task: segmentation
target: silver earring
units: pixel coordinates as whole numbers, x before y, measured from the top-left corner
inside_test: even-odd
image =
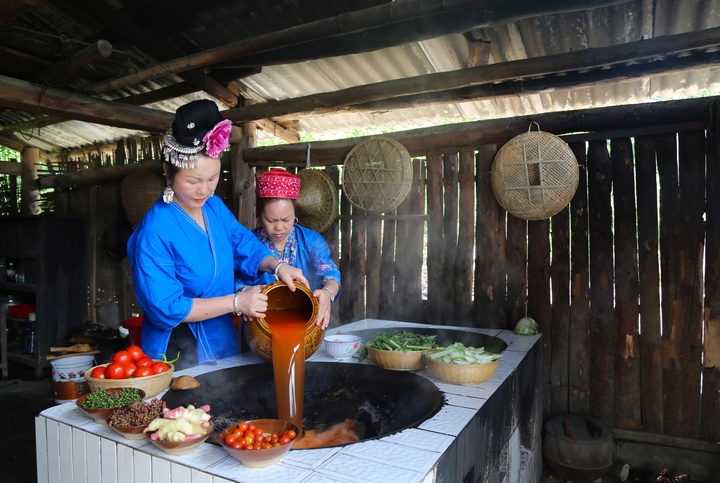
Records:
[[[297,217],[294,218],[294,223],[297,224],[299,223],[299,221]]]
[[[167,185],[164,190],[163,193],[163,199],[164,203],[168,204],[172,203],[174,195],[174,191],[171,185]]]

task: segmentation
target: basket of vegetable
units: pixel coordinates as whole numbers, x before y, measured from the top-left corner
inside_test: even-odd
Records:
[[[107,425],[127,439],[135,440],[148,438],[144,430],[154,419],[162,417],[163,412],[166,408],[165,402],[159,399],[155,398],[150,401],[145,402],[141,400],[133,401],[130,405],[119,408],[112,413],[107,419]]]
[[[145,396],[145,391],[134,388],[100,388],[92,392],[83,395],[76,400],[76,404],[84,413],[97,422],[102,424],[106,424],[106,420],[118,409],[124,406],[129,405],[135,401],[141,401]]]
[[[381,332],[365,344],[359,358],[360,362],[367,357],[378,366],[385,369],[406,371],[411,370],[422,370],[426,365],[423,351],[435,348],[435,336],[403,331],[395,331],[391,333]]]
[[[153,359],[144,354],[141,348],[137,346],[131,346],[114,354],[110,363],[98,365],[85,372],[85,376],[91,390],[112,387],[132,387],[144,390],[146,398],[154,397],[168,387],[172,379],[174,371],[173,361]]]
[[[483,348],[465,347],[460,341],[445,347],[438,347],[433,351],[426,352],[426,358],[428,369],[433,376],[446,382],[457,384],[476,384],[484,382],[494,375],[498,367],[501,355],[487,352]]]
[[[209,414],[210,407],[206,405],[199,407],[189,405],[185,407],[181,406],[171,410],[165,409],[162,417],[154,419],[144,430],[150,437],[151,442],[166,453],[173,455],[181,455],[190,453],[196,450],[214,431],[214,425]]]

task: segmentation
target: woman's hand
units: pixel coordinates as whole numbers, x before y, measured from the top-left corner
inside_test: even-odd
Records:
[[[284,282],[293,293],[296,289],[295,282],[299,282],[309,288],[309,283],[303,274],[301,269],[293,267],[286,263],[282,262],[281,263],[276,272],[278,279]]]
[[[313,296],[318,299],[318,313],[316,319],[315,324],[319,326],[324,330],[329,325],[331,313],[331,297],[328,291],[323,288],[313,291]]]
[[[252,289],[247,289],[246,291],[236,293],[237,301],[236,308],[238,312],[242,314],[244,318],[250,317],[255,318],[265,318],[268,307],[268,297],[266,294],[260,293],[260,289],[256,291]]]

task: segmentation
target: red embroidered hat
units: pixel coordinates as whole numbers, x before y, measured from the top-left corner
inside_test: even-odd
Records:
[[[275,198],[298,199],[300,190],[301,182],[300,178],[292,174],[281,168],[274,168],[269,171],[257,176],[257,196],[263,198]]]

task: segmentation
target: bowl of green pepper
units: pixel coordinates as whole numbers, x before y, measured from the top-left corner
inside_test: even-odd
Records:
[[[107,420],[113,413],[117,409],[131,404],[135,401],[142,401],[145,396],[145,391],[135,388],[114,388],[102,389],[102,388],[81,396],[76,401],[76,406],[89,417],[101,424],[107,424]]]

